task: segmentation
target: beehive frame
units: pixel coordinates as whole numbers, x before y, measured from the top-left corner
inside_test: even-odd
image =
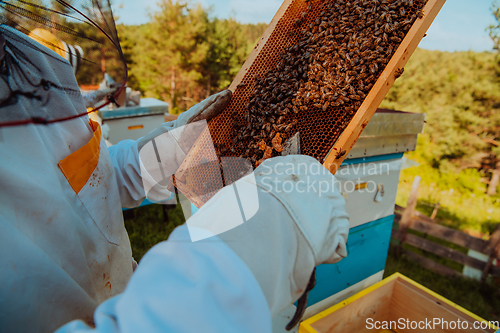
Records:
[[[442,7],[446,0],[428,0],[422,11],[424,16],[420,19],[417,19],[403,40],[393,56],[347,127],[343,132],[324,160],[322,164],[334,174],[356,142],[362,131],[364,129],[396,79],[396,71],[403,68],[415,50],[428,29]],[[253,50],[231,84],[229,89],[234,92],[238,89],[248,71],[262,50],[280,20],[286,12],[289,6],[295,1],[304,1],[302,0],[285,0],[277,12],[269,25]],[[344,155],[337,158],[338,152],[347,151]]]
[[[206,133],[198,140],[198,145],[191,150],[183,164],[179,170],[186,170],[190,166],[199,164],[199,156],[203,155],[203,150],[210,135],[216,146],[220,144],[230,145],[234,135],[231,131],[231,126],[235,113],[240,115],[245,112],[243,105],[249,102],[249,90],[255,82],[254,73],[264,73],[263,63],[269,67],[278,59],[280,51],[272,47],[284,43],[286,29],[292,29],[291,21],[294,16],[298,16],[305,6],[309,4],[318,5],[324,0],[285,0],[277,12],[262,36],[231,84],[229,88],[233,93],[233,98],[227,109],[220,115],[209,122],[210,134]],[[421,39],[444,4],[446,0],[428,0],[421,10],[423,15],[415,20],[394,53],[351,119],[338,121],[335,136],[336,140],[328,144],[328,148],[322,147],[323,152],[320,157],[312,155],[307,151],[301,152],[317,158],[334,174],[344,160],[373,115],[411,55],[417,47]],[[179,191],[189,193],[189,198],[198,208],[214,194],[196,194],[197,190],[178,182]],[[204,179],[202,183],[210,178],[211,173],[217,174],[221,171],[215,169],[204,172],[203,176],[195,176]],[[199,178],[193,183],[201,183]],[[237,156],[237,154],[229,154],[229,156]],[[317,135],[325,136],[324,132]]]
[[[355,144],[361,133],[394,83],[397,71],[403,69],[409,59],[415,50],[428,29],[444,4],[446,0],[429,0],[423,9],[423,18],[416,20],[412,27],[403,40],[393,56],[370,92],[339,139],[322,164],[334,174],[338,169],[345,158],[351,149]],[[344,148],[347,152],[341,159],[336,159],[336,151],[340,151]]]

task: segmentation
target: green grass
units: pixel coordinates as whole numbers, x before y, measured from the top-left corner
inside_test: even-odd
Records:
[[[464,265],[463,265],[452,260],[432,253],[427,251],[422,250],[414,246],[404,243],[403,248],[424,256],[440,264],[448,267],[453,269],[458,272],[462,272]],[[468,249],[459,245],[455,244],[439,238],[419,232],[414,230],[408,229],[407,232],[422,238],[424,238],[433,242],[450,248],[463,253],[467,255]],[[391,237],[391,245],[397,245],[399,241]],[[397,230],[397,225],[395,227]]]
[[[449,227],[468,232],[475,236],[488,235],[497,227],[500,220],[500,195],[490,196],[486,195],[486,185],[482,180],[482,176],[474,169],[466,169],[455,172],[446,172],[432,167],[425,155],[431,146],[425,134],[420,134],[418,144],[417,151],[405,154],[406,157],[419,163],[419,166],[403,170],[401,174],[396,201],[398,205],[405,207],[409,196],[414,177],[418,175],[422,178],[419,189],[417,209],[428,216],[432,213],[435,204],[439,203],[441,206],[436,217]]]
[[[149,249],[160,242],[166,240],[175,227],[184,223],[185,221],[180,204],[179,204],[173,209],[168,210],[168,215],[169,221],[165,223],[164,219],[162,205],[155,204],[134,209],[134,218],[128,219],[125,220],[125,224],[131,243],[133,255],[137,263]]]
[[[444,297],[486,320],[492,321],[496,321],[500,320],[500,289],[492,283],[481,284],[476,281],[467,278],[449,277],[445,277],[425,269],[421,265],[407,259],[404,254],[399,258],[392,254],[394,250],[390,249],[386,264],[384,278],[398,272],[421,284]]]

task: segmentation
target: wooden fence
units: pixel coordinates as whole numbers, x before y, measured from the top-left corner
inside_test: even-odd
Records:
[[[406,243],[417,248],[451,260],[463,265],[469,266],[482,271],[482,275],[481,280],[484,281],[488,275],[500,276],[500,268],[493,265],[495,258],[500,260],[500,225],[490,237],[488,240],[477,238],[463,232],[437,224],[434,220],[415,210],[417,199],[418,189],[420,181],[420,177],[416,175],[406,208],[396,206],[395,215],[395,225],[400,227],[392,230],[392,238],[398,240],[396,252],[399,256],[402,252],[411,260],[420,263],[423,267],[443,275],[450,276],[463,276],[463,274],[451,268],[436,262],[431,259],[402,247],[403,243]],[[426,238],[429,235],[463,247],[469,249],[482,253],[488,256],[487,262],[482,261],[444,245],[435,242]],[[408,232],[409,229],[417,231],[424,234],[423,237],[418,236]]]

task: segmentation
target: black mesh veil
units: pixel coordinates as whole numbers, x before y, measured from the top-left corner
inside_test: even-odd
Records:
[[[0,0],[0,23],[4,31],[18,31],[52,50],[71,63],[79,85],[95,87],[102,81],[106,72],[115,81],[108,97],[108,102],[99,106],[114,102],[120,93],[124,90],[127,76],[127,68],[119,41],[111,6],[110,0]],[[84,109],[75,114],[66,113],[56,107],[50,112],[42,111],[38,114],[36,110],[22,117],[12,112],[6,112],[5,108],[11,109],[21,96],[31,96],[44,99],[36,94],[36,90],[62,89],[67,94],[79,94],[81,90],[61,86],[47,78],[34,79],[18,72],[22,72],[21,67],[37,69],[37,64],[29,54],[16,47],[0,34],[0,127],[20,125],[32,123],[52,123],[79,117],[87,114]],[[47,49],[39,48],[41,52]],[[17,79],[12,77],[18,75]]]

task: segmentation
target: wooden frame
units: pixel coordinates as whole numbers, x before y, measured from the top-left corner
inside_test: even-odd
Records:
[[[343,161],[347,156],[350,150],[355,144],[361,133],[366,126],[393,84],[396,79],[396,71],[404,67],[433,21],[444,4],[446,0],[429,0],[423,9],[423,18],[417,18],[415,22],[403,40],[393,56],[356,113],[329,153],[322,164],[334,174],[335,174]],[[337,153],[343,150],[347,151],[342,157],[337,159]]]
[[[376,321],[382,322],[384,321],[393,322],[392,330],[400,333],[416,331],[401,327],[400,318],[408,325],[408,321],[417,323],[421,322],[432,321],[436,318],[448,322],[448,328],[437,323],[432,329],[418,329],[418,331],[441,332],[494,332],[498,327],[493,326],[487,329],[471,329],[475,322],[488,322],[399,273],[395,273],[389,277],[340,303],[302,322],[299,328],[299,333],[355,332],[379,332],[371,326]],[[468,329],[451,329],[451,322],[457,323],[459,319],[464,328],[463,322],[467,322]]]
[[[237,87],[241,82],[253,63],[256,59],[260,52],[264,47],[279,21],[283,16],[290,5],[294,0],[285,0],[280,7],[274,16],[272,20],[255,46],[232,82],[228,89],[234,92],[237,88]]]
[[[344,159],[348,156],[350,151],[394,82],[396,78],[396,72],[400,71],[408,60],[446,0],[428,0],[422,11],[423,17],[417,18],[376,82],[347,126],[321,163],[334,175]],[[236,91],[260,54],[265,48],[276,28],[289,9],[303,0],[285,0],[268,26],[231,84],[229,88],[232,92]],[[195,193],[186,186],[183,186],[182,175],[190,164],[191,158],[195,159],[200,150],[193,147],[176,173],[178,188],[199,208],[206,202],[206,198],[197,198]],[[228,139],[231,135],[225,126],[221,126],[223,132],[217,134]],[[199,141],[209,135],[201,134]],[[210,121],[217,122],[218,117]],[[338,153],[343,152],[342,156]]]
[[[382,101],[396,79],[395,74],[397,70],[403,68],[416,48],[436,16],[444,4],[446,0],[428,0],[422,11],[424,16],[417,19],[405,37],[382,73],[367,96],[349,124],[332,148],[323,161],[323,165],[334,174],[338,169],[344,160]],[[234,92],[265,45],[279,21],[283,16],[290,5],[295,1],[301,0],[285,0],[273,18],[269,25],[231,84],[229,89]],[[343,150],[347,151],[341,158],[337,158],[337,153]]]

